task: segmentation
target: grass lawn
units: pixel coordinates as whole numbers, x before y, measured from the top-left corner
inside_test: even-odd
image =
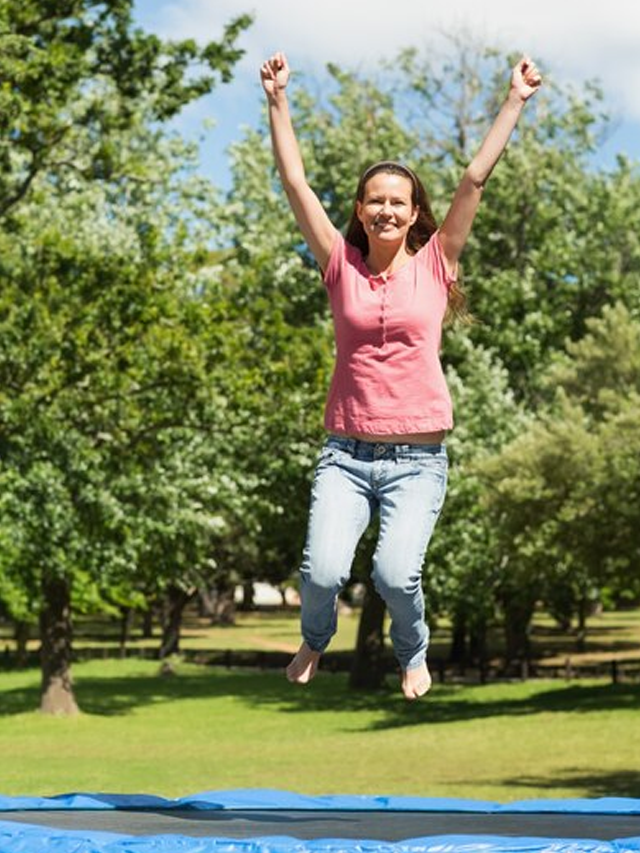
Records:
[[[74,719],[46,718],[31,709],[37,706],[39,674],[34,670],[0,673],[0,794],[48,795],[73,791],[154,793],[171,797],[207,790],[241,788],[274,788],[305,793],[403,794],[479,798],[504,802],[535,797],[640,796],[640,685],[549,681],[474,686],[435,686],[428,699],[412,704],[403,701],[394,681],[384,693],[351,692],[342,676],[321,673],[308,689],[290,686],[281,674],[201,668],[183,664],[175,677],[159,677],[156,662],[126,660],[82,663],[74,667],[76,690],[83,714]]]

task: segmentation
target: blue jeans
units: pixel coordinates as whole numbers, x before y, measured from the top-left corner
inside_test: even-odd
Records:
[[[337,628],[337,595],[348,580],[357,544],[377,511],[380,520],[378,540],[373,559],[372,579],[391,616],[390,634],[398,661],[404,670],[421,665],[426,656],[429,634],[424,618],[424,600],[421,581],[422,566],[428,543],[443,504],[446,490],[448,464],[445,446],[374,443],[330,435],[318,459],[312,486],[309,525],[301,570],[302,636],[310,648],[320,652],[325,650]]]

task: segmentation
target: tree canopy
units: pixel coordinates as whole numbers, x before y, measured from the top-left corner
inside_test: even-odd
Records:
[[[72,612],[149,606],[164,594],[172,604],[162,648],[175,649],[178,613],[193,592],[263,579],[279,585],[295,577],[304,537],[311,471],[322,437],[322,410],[333,364],[332,322],[318,272],[300,237],[276,176],[265,123],[238,138],[231,151],[232,187],[225,197],[199,174],[196,149],[166,129],[166,120],[232,74],[247,16],[230,21],[219,43],[166,42],[133,27],[130,1],[5,2],[0,7],[0,488],[0,602],[18,625],[39,622],[43,649],[43,709],[76,710],[69,674]],[[490,625],[504,625],[511,660],[527,655],[527,632],[534,606],[541,600],[559,620],[583,623],[595,599],[616,602],[638,599],[638,450],[634,432],[640,396],[639,173],[624,157],[609,171],[593,167],[602,107],[595,85],[572,91],[554,84],[540,93],[490,181],[462,266],[474,322],[447,331],[442,350],[458,422],[448,441],[451,461],[449,496],[428,556],[425,585],[431,616],[448,615],[454,624],[452,655],[483,659]],[[303,78],[294,87],[293,116],[310,180],[338,228],[347,224],[361,167],[381,158],[403,159],[425,178],[438,219],[443,215],[464,166],[504,94],[511,58],[452,39],[446,64],[408,49],[374,77],[330,66],[330,85],[320,94]]]
[[[133,27],[130,1],[7,2],[0,9],[0,121],[0,242],[2,246],[0,312],[0,480],[2,484],[1,539],[9,544],[2,556],[2,597],[15,619],[40,618],[43,659],[43,710],[76,710],[69,676],[71,609],[134,596],[150,579],[198,570],[204,558],[195,543],[209,540],[216,516],[202,510],[203,496],[211,486],[183,460],[198,431],[210,429],[218,391],[208,380],[216,338],[207,321],[212,309],[199,296],[199,273],[213,265],[201,230],[212,223],[213,188],[193,174],[193,150],[163,129],[162,122],[229,75],[242,52],[235,43],[250,21],[246,15],[229,24],[221,41],[198,47],[191,41],[166,43]]]

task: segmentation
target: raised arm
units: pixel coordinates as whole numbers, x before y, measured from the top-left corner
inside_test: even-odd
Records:
[[[283,186],[300,230],[319,266],[325,271],[336,235],[336,231],[320,201],[307,182],[303,163],[290,115],[286,93],[290,70],[284,53],[276,53],[261,66],[261,80],[267,99],[270,130],[276,164]]]
[[[455,193],[449,210],[440,229],[440,236],[444,253],[450,266],[454,267],[466,243],[486,183],[503,152],[517,123],[524,104],[537,90],[541,84],[541,77],[535,64],[527,57],[522,57],[513,70],[509,92],[500,110],[480,148],[467,168]]]

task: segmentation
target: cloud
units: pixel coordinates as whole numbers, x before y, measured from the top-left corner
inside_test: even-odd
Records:
[[[293,68],[321,81],[321,72],[329,61],[363,72],[375,70],[381,59],[391,59],[400,48],[412,46],[424,51],[441,44],[442,32],[469,31],[478,43],[512,52],[529,51],[543,70],[559,82],[579,86],[586,80],[600,80],[605,98],[604,109],[614,120],[610,135],[598,152],[600,166],[612,165],[620,151],[640,162],[640,9],[635,0],[612,0],[599,4],[587,4],[582,0],[538,0],[531,13],[509,0],[343,0],[142,0],[135,0],[136,19],[143,27],[168,39],[195,38],[200,41],[219,39],[227,22],[241,14],[253,12],[255,24],[238,39],[246,54],[234,70],[233,81],[181,114],[174,122],[175,128],[192,138],[199,135],[203,116],[214,116],[215,126],[202,150],[203,166],[221,188],[230,186],[228,146],[242,136],[241,127],[257,125],[263,100],[258,78],[258,66],[273,50],[284,49]]]
[[[473,32],[481,42],[516,51],[528,51],[543,64],[550,64],[557,78],[578,82],[599,78],[615,110],[623,111],[629,119],[640,120],[640,99],[637,95],[640,78],[640,9],[635,0],[609,0],[605,3],[588,4],[574,0],[539,0],[530,10],[509,0],[450,0],[446,4],[419,0],[325,0],[313,4],[298,0],[203,0],[139,0],[140,10],[148,9],[145,24],[166,37],[217,38],[228,20],[244,12],[253,12],[256,22],[240,40],[247,53],[237,72],[256,75],[261,58],[278,49],[285,49],[293,66],[312,73],[330,61],[364,70],[375,67],[381,58],[390,59],[399,48],[411,45],[421,48],[436,43],[441,32],[465,28]]]

